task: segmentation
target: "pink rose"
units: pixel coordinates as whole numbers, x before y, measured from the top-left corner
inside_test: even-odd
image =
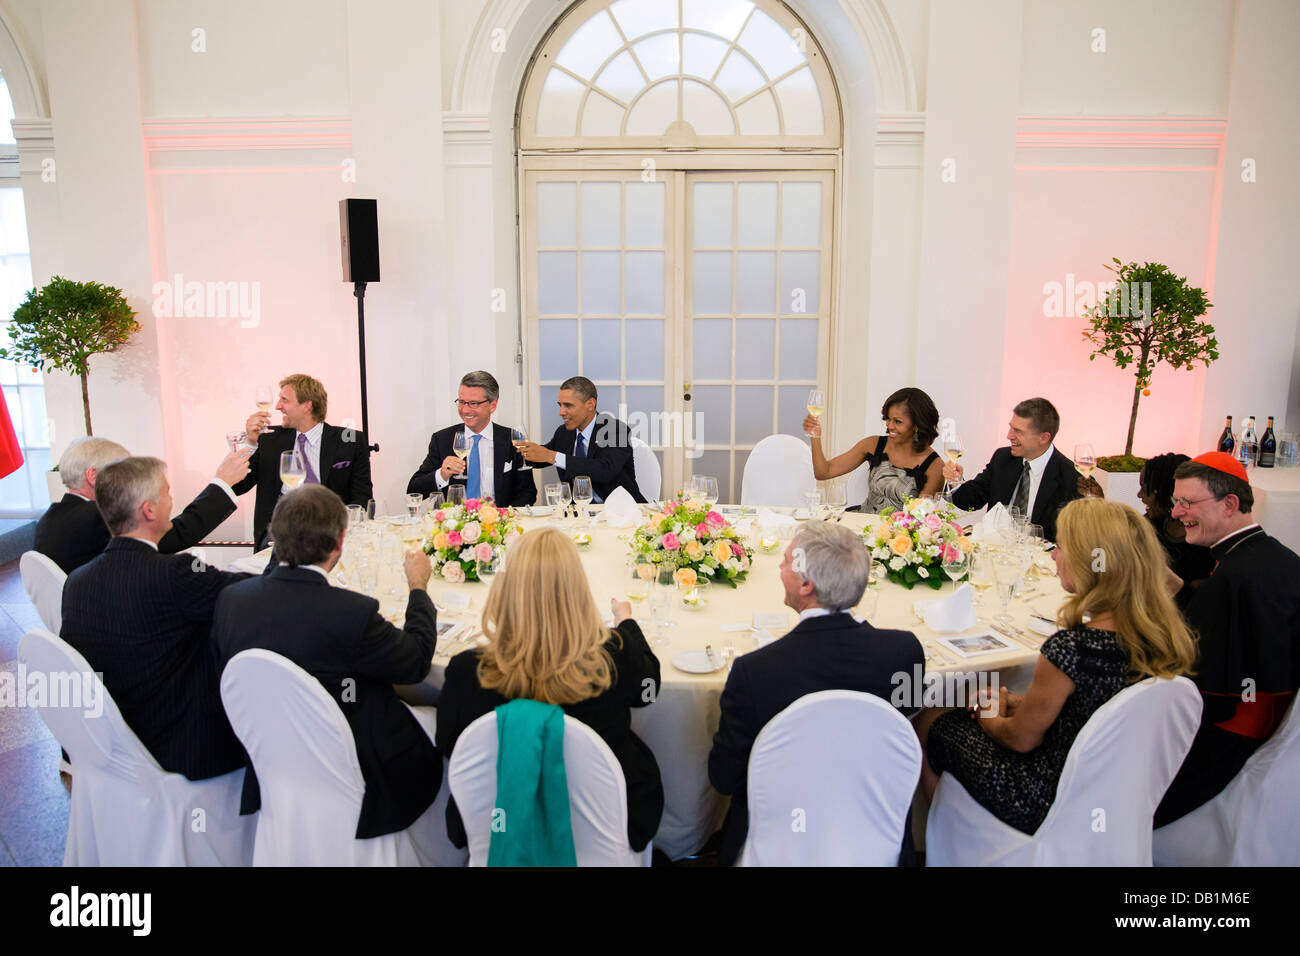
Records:
[[[738,543],[733,541],[729,545],[734,556],[739,557],[744,557],[744,548]]]
[[[458,547],[464,543],[462,535],[459,531],[452,531],[448,533],[448,547]]]
[[[941,560],[946,563],[951,563],[959,560],[959,554],[956,548],[946,544],[941,547]]]
[[[444,580],[450,583],[455,584],[464,583],[466,576],[463,568],[458,561],[453,560],[448,562],[442,567],[441,574]]]
[[[493,548],[489,543],[484,542],[477,545],[475,552],[475,558],[479,561],[490,561],[493,555]]]
[[[446,514],[442,509],[436,512],[435,519],[440,524],[446,520]]]
[[[466,499],[465,506],[468,511],[477,511],[479,508],[481,503],[481,499],[477,498]]]
[[[925,526],[932,531],[936,531],[940,529],[942,525],[942,519],[936,514],[932,513],[925,518],[924,521]]]
[[[959,533],[962,531],[962,527],[957,521],[953,520],[948,522],[948,523],[953,529]]]
[[[706,522],[701,522],[696,526],[695,531],[697,539],[702,540],[706,539],[711,534],[709,526]]]
[[[715,511],[709,511],[706,519],[709,524],[718,527],[722,526],[725,522],[724,517],[719,513]]]
[[[662,544],[665,549],[671,551],[678,550],[680,542],[676,534],[670,532],[662,538]]]

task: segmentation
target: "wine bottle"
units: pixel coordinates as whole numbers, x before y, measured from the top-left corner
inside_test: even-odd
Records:
[[[1225,427],[1218,441],[1217,451],[1232,454],[1235,447],[1236,441],[1232,431],[1232,418],[1230,415],[1226,417]]]
[[[1274,416],[1268,416],[1266,430],[1260,442],[1258,466],[1270,468],[1275,466],[1277,444],[1273,429]]]
[[[1246,469],[1253,468],[1256,463],[1258,451],[1258,442],[1253,423],[1253,415],[1247,415],[1238,448],[1238,459]]]

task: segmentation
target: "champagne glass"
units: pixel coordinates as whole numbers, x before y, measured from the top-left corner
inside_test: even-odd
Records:
[[[824,414],[826,404],[824,391],[817,389],[812,389],[809,393],[806,405],[809,414],[818,419],[819,421]]]
[[[524,428],[520,426],[516,426],[511,429],[511,441],[517,451],[521,444],[527,441],[527,434]],[[532,465],[525,458],[519,470],[532,470]]]
[[[593,491],[590,476],[575,476],[572,487],[573,500],[579,509],[579,517],[589,517],[587,509],[593,499]]]
[[[280,463],[280,475],[283,484],[291,490],[295,489],[301,485],[306,476],[305,466],[302,458],[296,450],[281,452]]]
[[[1080,444],[1075,446],[1073,460],[1076,467],[1085,479],[1089,478],[1096,465],[1096,461],[1091,444]]]
[[[944,454],[948,461],[954,464],[959,462],[963,454],[963,444],[958,436],[954,435],[944,440]],[[942,495],[946,499],[950,500],[952,491],[957,486],[945,479]]]

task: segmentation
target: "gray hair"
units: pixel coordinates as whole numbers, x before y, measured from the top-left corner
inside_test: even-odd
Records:
[[[128,457],[130,452],[119,444],[107,439],[95,437],[82,437],[72,441],[59,460],[58,469],[60,479],[69,490],[79,489],[84,485],[86,471],[92,469],[100,471],[112,461]]]
[[[800,575],[802,579],[813,583],[818,605],[832,611],[839,611],[854,607],[859,603],[869,580],[871,565],[870,555],[859,536],[847,528],[822,521],[809,521],[799,529],[793,547],[803,552],[804,568]]]
[[[485,370],[477,370],[465,374],[460,381],[461,387],[474,388],[480,388],[484,390],[486,400],[490,402],[498,400],[499,394],[499,385],[495,377]]]
[[[121,536],[135,529],[139,518],[140,507],[146,502],[157,502],[165,477],[166,464],[161,459],[150,457],[126,457],[108,464],[98,474],[95,487],[96,503],[105,522],[113,536]]]

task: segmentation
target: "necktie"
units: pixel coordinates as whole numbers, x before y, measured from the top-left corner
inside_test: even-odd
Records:
[[[1031,480],[1031,468],[1028,460],[1024,460],[1021,475],[1012,504],[1018,509],[1022,515],[1028,516],[1028,508]]]
[[[307,449],[307,438],[306,433],[299,433],[297,440],[298,453],[303,463],[305,471],[305,484],[319,484],[319,480],[311,464]]]
[[[582,433],[580,430],[576,436],[574,453],[576,457],[585,457],[586,451],[584,438]]]
[[[468,460],[466,495],[466,499],[479,498],[481,489],[481,480],[479,450],[479,445],[482,435],[473,435],[473,445]]]

